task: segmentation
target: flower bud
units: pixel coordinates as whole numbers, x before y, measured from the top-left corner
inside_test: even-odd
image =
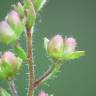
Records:
[[[74,52],[77,44],[75,39],[72,37],[67,38],[65,40],[66,50],[65,51],[69,53]]]
[[[6,21],[1,21],[0,24],[0,42],[2,42],[8,44],[15,40],[17,39],[15,38],[17,38],[15,33],[11,28]]]
[[[38,96],[48,96],[48,94],[43,91],[41,91]]]
[[[14,64],[14,66],[16,66],[17,60],[16,56],[11,52],[9,51],[7,52],[6,52],[2,55],[1,59],[2,57],[2,61],[6,62],[10,64]]]
[[[61,35],[57,35],[53,37],[48,43],[48,51],[49,55],[53,57],[54,59],[61,58],[63,54],[64,48],[64,41],[62,36]]]
[[[18,70],[19,70],[22,63],[22,59],[19,58],[15,56],[12,52],[8,51],[9,52],[5,52],[1,57],[1,64],[0,68],[2,71],[2,73],[0,72],[1,75],[0,76],[3,74],[5,76],[1,76],[4,78],[2,79],[7,79],[15,75]]]
[[[82,56],[84,56],[85,52],[83,51],[76,51],[75,49],[77,44],[75,39],[73,37],[65,38],[64,39],[61,35],[57,35],[55,36],[50,40],[49,40],[46,38],[44,38],[44,46],[50,56],[51,57],[53,57],[51,58],[57,61],[61,61],[61,62],[65,60],[71,60],[76,59]]]
[[[18,37],[23,31],[24,29],[24,23],[23,25],[20,19],[20,16],[19,15],[16,11],[12,10],[7,16],[6,19],[9,24],[11,27],[15,32]]]

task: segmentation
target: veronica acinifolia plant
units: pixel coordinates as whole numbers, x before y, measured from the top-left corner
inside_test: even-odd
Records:
[[[23,2],[19,2],[15,5],[12,5],[12,9],[7,15],[4,20],[0,21],[0,43],[4,43],[4,44],[9,46],[12,45],[12,49],[10,52],[9,50],[4,52],[0,55],[0,79],[5,80],[7,81],[11,92],[11,94],[8,93],[5,89],[1,88],[0,89],[0,96],[19,96],[18,91],[17,89],[16,91],[16,86],[14,80],[16,76],[16,75],[22,67],[22,65],[26,60],[28,67],[28,88],[26,96],[34,96],[35,89],[38,88],[39,85],[42,84],[48,80],[56,75],[56,73],[60,72],[60,69],[62,65],[63,65],[65,61],[76,59],[84,55],[85,52],[83,51],[78,51],[76,50],[77,42],[75,38],[73,37],[63,37],[63,36],[58,34],[49,39],[48,40],[45,36],[44,41],[44,47],[46,52],[51,59],[54,64],[50,65],[49,69],[41,76],[39,78],[35,78],[36,75],[34,65],[33,53],[32,50],[33,50],[32,43],[33,39],[34,27],[39,11],[41,11],[47,0],[23,0]],[[23,38],[21,34],[25,34],[26,46],[27,50],[24,50],[20,45],[19,38]],[[42,91],[37,95],[40,96],[54,96],[52,95],[48,95],[46,92]],[[0,50],[1,52],[3,51],[1,50]]]

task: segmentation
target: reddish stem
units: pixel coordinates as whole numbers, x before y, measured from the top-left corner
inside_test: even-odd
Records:
[[[35,77],[34,70],[35,72],[34,67],[33,55],[32,50],[32,33],[31,29],[27,29],[27,46],[28,58],[28,62],[29,66],[28,64],[29,76],[29,85],[28,96],[33,96],[34,93],[33,86],[32,87]]]
[[[53,72],[56,65],[54,63],[41,77],[33,83],[34,88],[35,88],[40,85],[43,81],[47,80],[49,75]]]

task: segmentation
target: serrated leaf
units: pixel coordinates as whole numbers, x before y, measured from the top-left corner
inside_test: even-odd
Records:
[[[15,53],[22,59],[25,60],[27,57],[26,53],[23,48],[19,47],[21,46],[16,46],[14,49]]]
[[[5,89],[1,88],[0,89],[0,96],[11,96]]]
[[[80,58],[80,57],[85,55],[85,51],[76,51],[74,52],[73,52],[64,56],[65,61],[66,60],[70,60],[71,58],[71,60],[75,59]]]

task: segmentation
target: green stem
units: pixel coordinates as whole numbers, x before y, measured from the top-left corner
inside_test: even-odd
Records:
[[[8,80],[8,84],[11,92],[12,94],[12,96],[18,96],[18,95],[14,81],[15,80]]]

